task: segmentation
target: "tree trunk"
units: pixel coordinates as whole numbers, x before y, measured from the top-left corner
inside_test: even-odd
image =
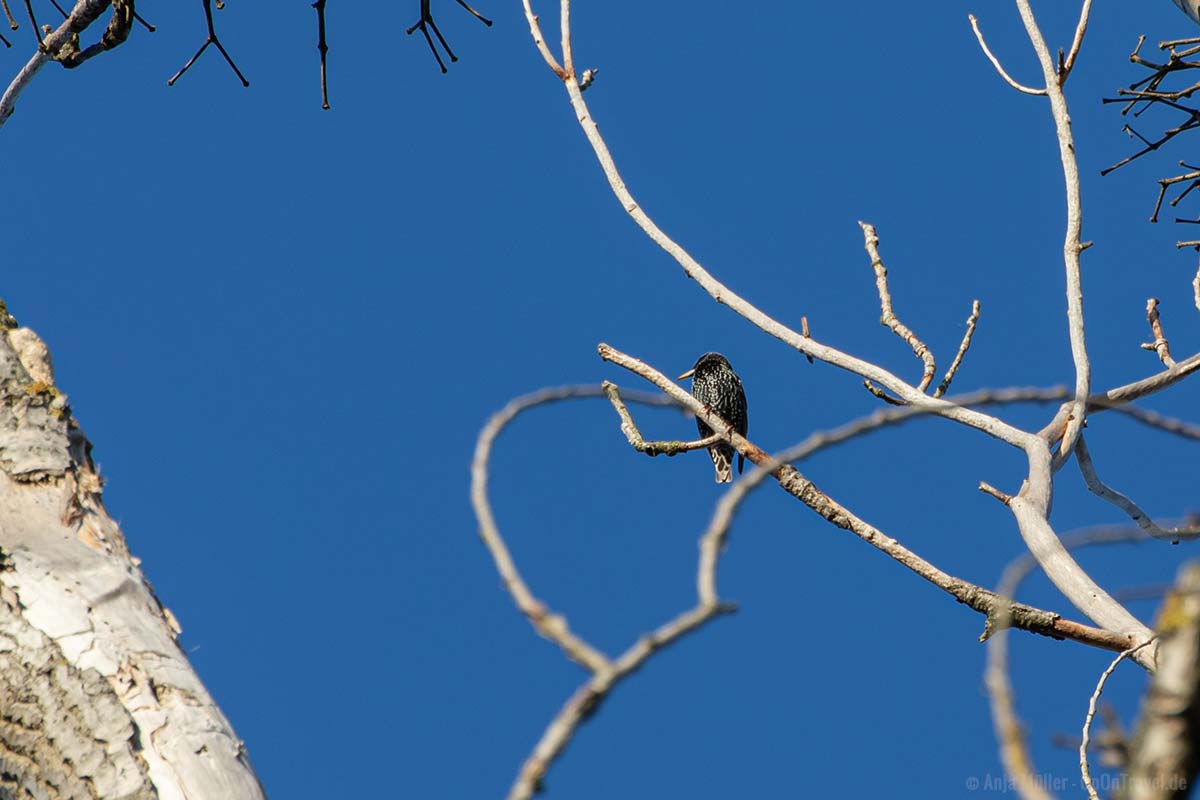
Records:
[[[17,326],[0,301],[0,797],[63,798],[172,798],[236,800],[265,797],[240,741],[203,686],[178,643],[175,619],[159,602],[102,503],[100,478],[89,454],[91,446],[55,385],[48,350],[34,332]]]

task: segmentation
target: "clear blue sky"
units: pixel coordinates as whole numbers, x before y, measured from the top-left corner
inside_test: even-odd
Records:
[[[448,0],[434,2],[438,23],[462,60],[441,76],[421,38],[402,35],[418,5],[329,3],[331,112],[319,109],[314,14],[307,3],[231,3],[217,15],[222,37],[253,85],[243,89],[214,50],[172,89],[166,80],[204,38],[200,3],[149,4],[141,11],[160,27],[73,72],[48,67],[2,131],[3,297],[16,317],[41,333],[107,479],[106,501],[163,600],[182,622],[184,643],[274,797],[501,797],[551,715],[585,676],[517,615],[478,539],[467,500],[468,464],[478,426],[512,396],[547,384],[636,380],[595,358],[604,340],[678,375],[707,349],[727,353],[747,387],[752,440],[773,450],[878,407],[853,376],[805,361],[708,298],[634,228],[610,195],[559,87],[534,51],[517,1],[478,0],[496,26],[487,30]],[[978,333],[957,389],[1071,382],[1061,259],[1063,204],[1058,155],[1046,104],[1003,86],[976,46],[965,16],[975,10],[1011,72],[1030,84],[1041,74],[1008,4],[768,4],[608,2],[575,8],[577,63],[601,68],[588,99],[636,197],[660,224],[741,295],[790,324],[807,315],[820,340],[917,378],[920,365],[883,327],[857,219],[878,225],[898,311],[948,363],[975,297],[984,305]],[[722,593],[742,609],[658,657],[607,701],[548,776],[549,798],[663,797],[967,796],[966,779],[1000,774],[982,687],[981,618],[771,488],[739,516],[721,574]],[[498,519],[534,591],[610,653],[693,602],[696,539],[719,495],[706,456],[649,460],[627,449],[610,408],[592,400],[524,417],[500,440],[493,483]],[[1125,58],[1141,32],[1153,42],[1198,33],[1167,0],[1099,5],[1069,93],[1084,178],[1086,315],[1098,388],[1154,373],[1143,303],[1156,295],[1177,356],[1200,350],[1200,322],[1190,296],[1196,256],[1171,247],[1192,230],[1147,223],[1158,177],[1172,172],[1181,147],[1101,180],[1097,172],[1134,147],[1100,97],[1139,76]],[[926,421],[829,451],[803,468],[829,493],[946,570],[987,585],[1022,547],[1009,514],[974,488],[981,479],[1015,492],[1023,473],[1018,453],[946,422]],[[1051,733],[1076,733],[1108,654],[1024,635],[1015,641],[1017,696],[1042,771],[1076,781],[1075,755],[1050,745]],[[1092,452],[1105,478],[1162,517],[1195,509],[1196,447],[1105,414],[1089,427]],[[1194,548],[1154,545],[1081,555],[1098,580],[1112,588],[1166,582]],[[1068,467],[1060,477],[1053,521],[1060,531],[1119,520]],[[1068,42],[1076,4],[1037,3],[1050,42]],[[1199,386],[1194,380],[1145,406],[1195,420]],[[1144,680],[1132,666],[1116,675],[1109,694],[1130,721]],[[663,412],[642,416],[648,435],[688,437],[691,421]],[[1079,617],[1042,579],[1033,579],[1026,599]],[[26,27],[0,61],[11,76],[31,51]],[[1050,409],[1006,409],[1004,418],[1038,428]],[[1147,620],[1154,602],[1131,604]]]

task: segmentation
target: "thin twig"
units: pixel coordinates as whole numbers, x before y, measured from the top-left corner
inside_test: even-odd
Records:
[[[417,30],[421,31],[443,75],[448,71],[437,50],[430,35],[431,30],[452,62],[457,62],[458,58],[451,49],[446,40],[438,28],[432,16],[430,6],[430,0],[419,0],[420,16],[417,22],[406,30],[406,34],[410,35]],[[491,27],[493,22],[481,14],[463,0],[457,0],[458,4],[487,26]]]
[[[563,67],[566,80],[574,80],[575,74],[571,36],[570,15],[570,0],[560,0],[560,15],[561,49],[563,57]]]
[[[872,395],[890,405],[897,406],[903,406],[907,404],[904,401],[894,398],[878,387],[869,380],[864,380],[863,385]]]
[[[533,40],[539,52],[550,69],[562,80],[566,80],[566,73],[549,49],[540,28],[539,18],[533,11],[529,0],[522,0],[524,10]]]
[[[679,615],[653,632],[643,636],[614,662],[612,668],[593,676],[576,691],[550,723],[530,755],[523,764],[508,794],[508,800],[529,800],[540,790],[544,777],[550,766],[561,754],[574,735],[580,724],[590,717],[617,684],[640,668],[653,654],[702,626],[717,616],[735,610],[732,606],[719,604],[711,605],[700,605]]]
[[[1096,706],[1108,679],[1122,661],[1156,640],[1155,636],[1133,647],[1121,652],[1101,675],[1094,691],[1089,700],[1088,709],[1082,731],[1081,743],[1079,749],[1079,761],[1082,779],[1090,800],[1100,800],[1092,781],[1087,755],[1087,751],[1090,741],[1090,728],[1096,712]]]
[[[1012,496],[1002,492],[987,482],[981,481],[978,486],[979,491],[989,495],[1000,501],[1006,506],[1011,504],[1012,500]]]
[[[1154,538],[1177,544],[1182,540],[1192,540],[1200,537],[1200,527],[1193,526],[1183,529],[1168,531],[1161,528],[1135,503],[1126,496],[1103,483],[1098,476],[1086,444],[1085,437],[1081,436],[1076,444],[1075,455],[1081,472],[1090,491],[1123,511],[1148,535]]]
[[[1117,407],[1113,410],[1145,425],[1185,438],[1193,440],[1200,440],[1200,425],[1193,424],[1173,417],[1166,416],[1150,410],[1127,405]]]
[[[879,252],[879,238],[873,225],[860,221],[859,223],[864,235],[864,245],[871,260],[871,266],[875,274],[881,309],[880,323],[888,328],[900,338],[910,345],[914,353],[925,364],[922,377],[916,388],[922,392],[926,391],[936,371],[936,363],[932,353],[913,331],[903,324],[894,312],[887,277],[887,270]]]
[[[32,6],[31,0],[25,0],[25,5],[38,46],[38,50],[44,50],[44,44],[41,29],[37,22]]]
[[[668,440],[654,441],[645,441],[621,397],[619,386],[605,380],[602,384],[603,391],[614,407],[621,420],[621,429],[632,447],[637,451],[653,457],[660,455],[674,456],[680,453],[703,449],[723,440],[722,434],[717,433],[699,440],[689,441]]]
[[[16,30],[20,27],[16,21],[8,4],[8,0],[0,0],[0,9],[2,9],[11,30]]]
[[[316,10],[318,19],[318,47],[320,58],[320,83],[322,99],[322,108],[326,110],[330,109],[327,86],[327,56],[328,48],[326,40],[326,23],[325,12],[327,0],[317,0],[311,6]]]
[[[811,338],[808,319],[807,316],[801,315],[801,333],[804,338]],[[814,360],[813,356],[809,354],[804,354],[809,364],[813,364]],[[1197,281],[1200,282],[1200,273],[1198,273]],[[1200,283],[1196,284],[1200,287]]]
[[[975,329],[980,315],[980,301],[974,300],[971,313],[966,322],[966,329],[958,350],[950,366],[941,382],[934,392],[934,397],[942,397],[948,389],[970,347]]]
[[[1019,83],[1010,76],[990,50],[980,29],[976,17],[972,14],[968,14],[969,20],[978,42],[985,55],[1005,82],[1018,91],[1031,95],[1042,96],[1047,94],[1046,89],[1035,89]]]
[[[210,45],[215,46],[222,55],[229,66],[241,82],[244,87],[249,87],[250,83],[241,72],[218,38],[215,29],[212,10],[212,0],[201,0],[205,16],[207,28],[207,35],[205,40],[196,52],[175,75],[168,80],[168,86],[172,86],[198,59]]]
[[[1087,30],[1092,0],[1083,0],[1080,16],[1070,49],[1066,58],[1058,68],[1060,85],[1064,84],[1069,76],[1082,45],[1083,40]]]
[[[1142,349],[1156,352],[1161,362],[1168,368],[1175,366],[1176,361],[1170,356],[1169,343],[1164,334],[1158,310],[1159,299],[1151,297],[1147,302],[1146,312],[1152,333],[1155,338],[1153,342],[1141,344]]]

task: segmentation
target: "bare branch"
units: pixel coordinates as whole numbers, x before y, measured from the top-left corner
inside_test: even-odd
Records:
[[[551,722],[519,772],[508,796],[514,800],[525,800],[537,792],[550,765],[559,756],[580,725],[618,683],[641,667],[653,654],[720,615],[734,611],[734,606],[719,602],[716,592],[716,571],[721,549],[733,516],[733,508],[717,514],[702,537],[697,577],[698,603],[639,640],[613,661],[569,630],[564,616],[554,614],[528,590],[497,527],[487,495],[488,463],[495,440],[507,425],[523,412],[542,405],[570,399],[606,396],[625,407],[612,385],[551,387],[515,399],[490,418],[480,433],[472,465],[472,502],[479,522],[481,538],[490,551],[506,588],[518,607],[540,634],[557,643],[568,657],[590,669],[592,676],[575,692]],[[640,392],[627,392],[626,400],[656,406],[674,405],[670,400]],[[626,408],[622,418],[630,416]]]
[[[533,11],[529,0],[522,0],[524,10],[535,45],[552,71],[561,79],[566,80],[566,73],[549,49],[540,28],[539,18]]]
[[[1156,636],[1119,654],[1102,674],[1089,700],[1088,709],[1082,731],[1081,743],[1079,749],[1079,760],[1082,780],[1088,793],[1089,800],[1100,800],[1092,782],[1087,755],[1087,751],[1090,741],[1090,732],[1091,724],[1096,712],[1096,706],[1099,698],[1108,679],[1122,661],[1137,651],[1157,640]]]
[[[1123,511],[1148,535],[1154,538],[1177,544],[1183,539],[1191,540],[1200,537],[1200,527],[1195,526],[1171,531],[1163,530],[1129,498],[1104,484],[1098,476],[1086,445],[1085,438],[1081,436],[1076,444],[1075,453],[1081,472],[1090,491]]]
[[[326,110],[330,109],[327,85],[327,57],[328,47],[326,41],[326,27],[325,12],[327,0],[317,0],[311,6],[316,10],[318,18],[318,48],[320,56],[320,81],[322,100],[322,108]]]
[[[876,277],[876,284],[881,306],[881,314],[880,323],[888,328],[900,338],[910,345],[917,357],[923,361],[924,369],[921,380],[917,386],[918,390],[924,392],[932,381],[936,369],[936,365],[933,354],[914,332],[902,323],[894,312],[887,279],[887,271],[878,249],[879,241],[875,226],[861,221],[859,223],[864,235],[864,245],[871,260],[871,265]]]
[[[431,13],[431,0],[420,0],[419,6],[420,14],[418,21],[406,30],[406,35],[412,35],[417,29],[421,31],[443,75],[447,72],[447,68],[436,48],[430,35],[431,30],[446,53],[451,62],[457,62],[458,58],[451,49],[436,24]],[[490,19],[486,18],[463,0],[455,1],[486,26],[490,27],[494,24]]]
[[[612,668],[596,674],[576,691],[551,722],[531,754],[524,763],[508,795],[508,800],[528,800],[540,790],[543,778],[549,767],[565,748],[582,722],[592,715],[602,701],[618,683],[641,667],[650,656],[719,615],[733,610],[732,606],[716,605],[699,605],[651,633],[644,636],[617,659]]]
[[[1076,376],[1075,395],[1060,446],[1060,454],[1070,453],[1086,419],[1088,397],[1090,390],[1090,364],[1087,353],[1084,331],[1083,300],[1080,267],[1080,254],[1085,248],[1081,240],[1082,212],[1079,177],[1069,113],[1058,72],[1038,26],[1028,0],[1015,0],[1029,37],[1042,68],[1057,134],[1066,192],[1067,212],[1063,250],[1067,293],[1069,337]],[[1077,30],[1077,36],[1082,39],[1082,30]]]
[[[904,406],[906,403],[891,396],[868,380],[863,380],[863,387],[869,391],[872,395],[890,405],[897,406]]]
[[[1087,29],[1092,0],[1084,0],[1080,16],[1070,50],[1065,60],[1059,66],[1059,75],[1060,85],[1065,83],[1069,76],[1079,52]]]
[[[1150,298],[1147,302],[1146,311],[1152,334],[1155,338],[1153,342],[1141,344],[1142,349],[1156,352],[1161,362],[1168,368],[1175,366],[1175,362],[1170,354],[1168,341],[1165,337],[1157,308],[1159,303],[1158,298]]]
[[[1002,761],[1020,796],[1032,800],[1049,800],[1042,782],[1037,781],[1037,774],[1015,706],[1014,694],[1008,672],[1008,610],[1023,580],[1038,567],[1038,561],[1030,552],[1012,561],[1004,570],[996,589],[997,596],[1006,600],[998,608],[994,624],[998,633],[988,638],[987,664],[984,678],[989,697],[995,731]],[[1148,539],[1140,529],[1128,526],[1090,529],[1067,534],[1062,537],[1063,544],[1068,550],[1120,542],[1142,542]],[[1123,646],[1114,649],[1120,653],[1135,647],[1135,641],[1125,637]]]
[[[1047,93],[1046,89],[1035,89],[1019,83],[1010,77],[988,46],[980,29],[976,17],[972,14],[968,14],[969,20],[978,42],[985,55],[1005,82],[1013,88],[1023,93],[1038,96],[1045,96]]]
[[[1200,368],[1200,353],[1196,353],[1171,367],[1146,378],[1105,391],[1095,393],[1089,396],[1087,403],[1088,413],[1096,413],[1118,408],[1128,403],[1162,390],[1182,380]],[[1037,435],[1049,443],[1059,441],[1072,408],[1071,404],[1065,404],[1056,415]],[[1055,461],[1055,470],[1065,463],[1064,459]],[[1146,416],[1150,412],[1141,412]]]
[[[487,497],[487,473],[491,447],[502,429],[522,412],[544,404],[583,397],[606,397],[625,408],[624,403],[611,384],[604,386],[573,386],[548,388],[514,400],[489,420],[480,435],[472,465],[472,500],[480,526],[480,534],[518,607],[540,633],[558,644],[570,658],[588,667],[594,674],[572,696],[553,719],[521,769],[509,793],[509,798],[524,800],[536,793],[547,770],[567,745],[580,724],[590,716],[611,690],[623,679],[637,670],[656,652],[722,614],[731,612],[735,607],[720,602],[716,593],[716,569],[723,543],[732,519],[736,499],[716,514],[702,538],[697,581],[698,605],[641,638],[613,662],[569,631],[564,618],[553,614],[534,597],[522,580],[498,530]],[[634,391],[625,396],[635,402],[660,406],[674,405],[670,400]],[[630,417],[626,408],[622,419]]]
[[[1114,409],[1117,413],[1127,416],[1145,425],[1192,440],[1200,440],[1200,426],[1176,418],[1163,415],[1153,411],[1131,406],[1119,406]]]
[[[205,40],[196,52],[175,75],[168,80],[168,86],[172,86],[179,78],[183,76],[206,50],[209,45],[214,45],[222,55],[229,66],[241,82],[244,87],[248,88],[250,83],[244,76],[234,62],[232,58],[221,43],[215,31],[212,9],[212,0],[202,0],[207,28],[207,35]]]
[[[133,10],[132,3],[125,1],[114,3],[110,0],[79,0],[65,20],[53,31],[40,40],[39,48],[19,72],[0,98],[0,127],[4,124],[14,111],[16,101],[43,66],[52,60],[58,60],[66,66],[77,66],[100,52],[117,46],[127,38]],[[79,51],[79,35],[91,25],[110,5],[113,9],[112,18],[99,43],[91,46],[84,51]]]
[[[993,497],[1002,503],[1007,506],[1011,504],[1013,497],[1002,492],[987,482],[980,481],[978,488],[980,491]]]
[[[966,322],[966,330],[957,352],[946,374],[934,393],[933,397],[942,397],[948,389],[960,366],[971,344],[973,336],[980,314],[980,301],[974,300],[971,313]]]
[[[570,630],[565,617],[553,613],[546,605],[535,597],[521,576],[498,529],[488,497],[488,473],[491,450],[496,439],[506,426],[520,414],[534,407],[577,397],[604,397],[603,389],[598,386],[568,386],[545,389],[515,399],[491,417],[480,432],[471,468],[472,479],[471,499],[480,527],[480,536],[492,555],[497,569],[518,608],[541,635],[559,645],[568,657],[597,674],[611,670],[611,663],[605,655]],[[637,398],[638,403],[648,398]]]
[[[602,388],[622,421],[621,429],[634,449],[650,456],[666,455],[672,457],[680,453],[703,449],[722,440],[721,434],[717,433],[699,440],[685,442],[676,440],[646,441],[642,436],[625,404],[621,399],[619,387],[611,382],[603,381]]]
[[[723,438],[759,468],[734,486],[751,483],[751,487],[769,476],[774,478],[782,488],[834,525],[849,531],[970,607],[990,617],[996,612],[997,597],[994,593],[944,572],[857,516],[828,496],[796,469],[771,456],[735,431],[724,430]],[[1054,638],[1067,638],[1118,652],[1127,648],[1133,643],[1128,633],[1117,627],[1116,631],[1094,628],[1064,619],[1053,613],[1014,604],[1011,610],[1014,626]],[[660,372],[643,362],[602,343],[599,348],[601,357],[648,380],[715,430],[725,429],[719,417]],[[1119,607],[1103,590],[1084,575],[1076,580],[1096,593],[1093,609]],[[1046,572],[1061,575],[1070,567],[1057,553],[1051,553]],[[1136,629],[1140,624],[1125,612],[1132,624],[1114,612],[1111,617]],[[914,409],[894,409],[890,413],[921,413]],[[1061,547],[1051,531],[1054,543]]]
[[[1041,558],[1046,573],[1070,601],[1099,625],[1143,640],[1149,633],[1147,628],[1094,582],[1060,545],[1048,521],[1054,465],[1045,440],[986,415],[931,397],[882,368],[802,336],[740,297],[703,268],[683,247],[666,235],[640,207],[623,181],[575,79],[571,76],[563,81],[577,119],[621,205],[648,237],[674,258],[686,274],[719,303],[724,304],[757,327],[799,351],[856,374],[881,386],[903,401],[977,429],[1023,450],[1030,469],[1021,491],[1009,506],[1028,547]],[[1068,302],[1073,354],[1076,360],[1076,390],[1063,441],[1073,442],[1085,416],[1089,370],[1082,344],[1082,311],[1078,288],[1078,256],[1084,245],[1078,240],[1078,183],[1065,104],[1057,84],[1050,91],[1063,159],[1069,204],[1067,240],[1075,242],[1074,261],[1068,257]],[[820,502],[820,512],[842,522],[847,512],[836,504]],[[810,490],[807,480],[797,475],[787,480],[788,488],[802,494]],[[749,444],[735,434],[732,443],[741,452]],[[1018,0],[1027,12],[1027,0]],[[1054,79],[1052,62],[1048,80]],[[530,25],[537,39],[537,27]]]
[[[576,81],[564,79],[562,70],[547,49],[544,56],[556,75],[562,79],[577,119],[596,156],[614,194],[624,209],[649,238],[675,260],[687,276],[696,281],[707,294],[768,334],[784,342],[801,353],[821,360],[878,384],[906,403],[916,405],[984,432],[1011,445],[1024,449],[1034,446],[1030,435],[983,414],[930,397],[881,367],[830,347],[789,328],[766,314],[716,279],[680,245],[659,228],[633,197],[622,178]],[[529,0],[524,0],[533,36],[540,50],[545,46],[537,20],[528,4]]]
[[[563,67],[566,80],[575,81],[575,72],[571,39],[570,12],[570,0],[560,0],[560,10],[561,48],[563,56]]]

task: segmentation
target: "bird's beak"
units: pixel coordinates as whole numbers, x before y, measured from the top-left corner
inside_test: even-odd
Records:
[[[680,380],[692,377],[694,372],[694,368],[680,375],[677,379]]]

